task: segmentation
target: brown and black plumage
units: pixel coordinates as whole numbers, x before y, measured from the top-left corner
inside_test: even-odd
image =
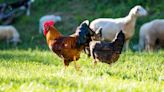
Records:
[[[95,64],[98,60],[99,61],[110,64],[116,62],[118,59],[122,51],[123,46],[125,41],[125,36],[123,32],[121,30],[116,36],[114,40],[112,42],[98,41],[94,41],[90,42],[89,50],[90,50],[91,57],[95,58],[94,59]]]
[[[80,57],[80,52],[85,48],[83,47],[88,46],[91,40],[91,37],[96,33],[90,29],[89,26],[89,21],[85,21],[78,27],[77,28],[74,34],[68,36],[64,36],[52,25],[54,24],[53,21],[49,21],[44,23],[44,34],[46,38],[47,42],[48,45],[50,49],[60,57],[62,58],[64,63],[65,67],[69,65],[70,62],[74,61],[75,65],[76,70],[77,69],[80,68],[76,65],[75,61],[77,61]]]

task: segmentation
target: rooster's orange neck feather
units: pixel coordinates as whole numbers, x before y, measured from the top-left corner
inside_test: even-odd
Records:
[[[50,45],[53,40],[63,35],[58,31],[57,30],[55,27],[50,27],[50,28],[47,34],[46,35],[47,43]]]

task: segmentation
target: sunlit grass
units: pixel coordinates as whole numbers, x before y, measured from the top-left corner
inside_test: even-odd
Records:
[[[126,91],[135,92],[161,92],[164,88],[164,80],[161,78],[164,77],[164,57],[163,59],[164,52],[162,51],[158,53],[143,53],[123,52],[121,56],[117,62],[111,65],[105,64],[100,62],[95,68],[93,65],[92,59],[87,57],[85,54],[82,54],[80,60],[77,61],[81,66],[81,71],[76,71],[72,62],[67,70],[63,71],[64,66],[60,58],[48,51],[30,50],[24,51],[26,50],[8,50],[6,51],[0,51],[0,87],[0,91],[7,91],[11,92],[16,91],[14,92],[21,91],[34,91],[41,92],[50,91],[48,92],[57,91],[59,92],[64,91],[84,91],[88,92],[95,91],[111,91],[128,92]]]
[[[138,18],[136,23],[135,34],[130,44],[131,48],[137,42],[139,30],[140,26],[146,22],[158,18],[163,18],[164,13],[162,11],[164,9],[162,0],[109,0],[45,0],[35,0],[31,7],[31,16],[26,16],[24,15],[17,18],[13,24],[17,29],[20,34],[20,37],[22,41],[17,47],[11,45],[7,45],[5,41],[0,41],[0,91],[15,92],[75,92],[126,92],[164,92],[164,51],[149,53],[144,52],[140,53],[128,52],[123,52],[117,62],[111,65],[106,64],[99,62],[95,68],[93,65],[92,59],[87,57],[84,53],[78,61],[81,67],[81,71],[76,71],[74,67],[73,63],[71,63],[67,70],[63,71],[64,68],[62,60],[48,50],[47,51],[48,47],[44,38],[43,35],[38,33],[39,19],[42,16],[49,14],[54,14],[62,16],[62,22],[54,24],[59,31],[65,35],[68,35],[74,32],[77,26],[83,21],[87,19],[91,21],[97,18],[101,17],[105,18],[106,17],[114,18],[126,16],[132,7],[139,4],[148,10],[149,14],[147,17]],[[4,2],[6,0],[0,0],[0,2]],[[10,1],[18,1],[16,0],[7,0]]]

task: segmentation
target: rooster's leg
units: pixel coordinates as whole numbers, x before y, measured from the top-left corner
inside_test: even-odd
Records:
[[[64,69],[65,71],[68,67],[66,64],[64,67]]]
[[[80,66],[76,63],[76,59],[77,60],[75,56],[74,55],[74,60],[73,58],[74,61],[73,60],[74,64],[75,68],[78,72],[80,70]]]
[[[74,65],[76,70],[79,71],[80,70],[80,66],[75,62],[77,61],[74,61]]]
[[[66,60],[64,60],[64,70],[66,70],[69,64],[70,63]]]

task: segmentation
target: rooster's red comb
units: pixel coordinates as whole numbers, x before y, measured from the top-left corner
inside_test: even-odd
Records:
[[[54,21],[51,20],[49,21],[44,22],[44,27],[50,25],[48,26],[53,26],[55,24]]]
[[[44,22],[44,31],[43,32],[46,37],[47,32],[48,32],[46,28],[49,26],[53,27],[52,26],[54,25],[54,21],[51,20],[49,21]]]

